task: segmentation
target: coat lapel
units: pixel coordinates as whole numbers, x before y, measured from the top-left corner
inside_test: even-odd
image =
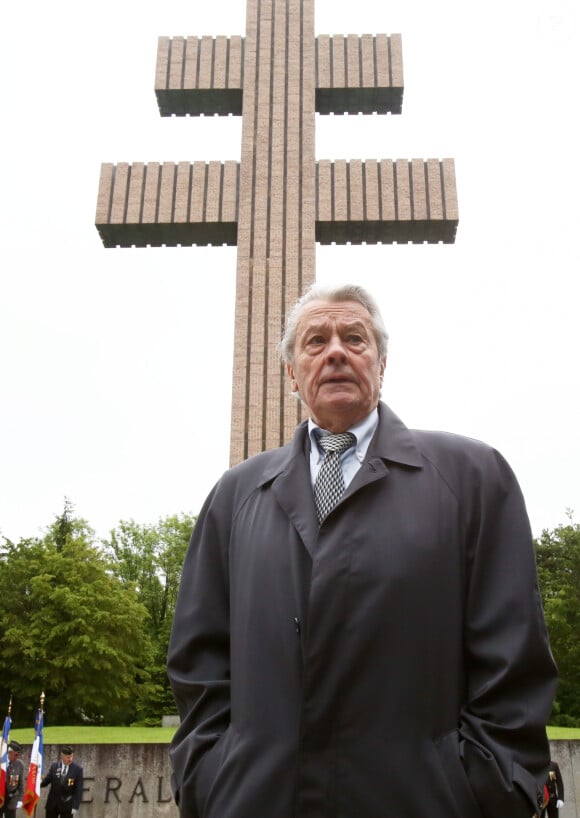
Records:
[[[367,485],[381,479],[388,477],[390,469],[389,463],[397,463],[416,468],[422,468],[423,462],[421,455],[416,445],[413,434],[390,408],[384,403],[378,404],[379,421],[374,435],[371,441],[365,458],[359,470],[351,482],[341,500],[346,499]]]
[[[307,432],[307,421],[298,426],[292,443],[281,451],[285,456],[270,463],[265,469],[262,484],[271,483],[271,489],[279,504],[294,526],[310,555],[313,555],[319,528],[316,513],[311,483],[307,448],[309,444]]]
[[[297,531],[309,554],[313,557],[319,530],[310,478],[307,421],[298,426],[291,444],[277,451],[265,467],[260,486],[270,484],[272,492]],[[379,403],[379,422],[363,464],[348,487],[340,502],[374,481],[386,478],[389,473],[389,462],[394,462],[421,469],[423,462],[411,432],[386,404]]]

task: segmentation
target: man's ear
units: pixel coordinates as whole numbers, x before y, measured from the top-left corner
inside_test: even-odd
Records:
[[[383,378],[384,374],[386,368],[387,358],[385,355],[381,360],[379,370],[381,379]]]
[[[287,373],[289,377],[291,384],[291,392],[298,392],[298,385],[294,375],[294,371],[292,365],[289,363],[286,364]]]

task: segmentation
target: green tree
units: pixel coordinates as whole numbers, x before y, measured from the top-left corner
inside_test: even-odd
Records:
[[[580,525],[574,523],[569,511],[569,524],[559,526],[552,531],[545,530],[536,542],[536,551],[539,581],[552,648],[559,671],[559,686],[551,722],[564,726],[580,726]]]
[[[150,640],[154,647],[151,669],[151,683],[147,689],[147,695],[139,698],[140,719],[151,724],[158,722],[161,715],[175,712],[175,706],[166,673],[166,658],[170,632],[184,557],[195,521],[195,517],[185,514],[164,517],[155,525],[142,525],[132,521],[121,521],[104,544],[112,560],[117,577],[128,587],[134,588],[139,600],[146,608],[149,614],[148,624]]]
[[[96,716],[112,724],[132,719],[138,694],[148,683],[148,669],[151,659],[151,647],[148,637],[148,614],[135,593],[115,576],[108,558],[94,542],[94,534],[84,520],[74,518],[71,505],[67,500],[63,513],[49,528],[45,536],[13,543],[5,538],[0,553],[0,581],[3,592],[3,604],[0,610],[0,640],[1,684],[5,691],[12,691],[15,701],[26,704],[29,713],[33,713],[41,690],[46,691],[46,715],[52,723],[64,724]]]

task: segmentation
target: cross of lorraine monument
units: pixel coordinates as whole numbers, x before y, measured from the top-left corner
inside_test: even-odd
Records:
[[[302,414],[299,402],[290,394],[277,347],[287,309],[315,279],[315,243],[453,243],[459,220],[453,159],[315,161],[315,113],[401,113],[403,92],[401,35],[316,36],[314,32],[314,0],[247,0],[246,36],[159,38],[155,90],[161,115],[242,115],[241,161],[102,164],[95,223],[105,247],[201,245],[237,245],[236,310],[230,457],[232,465],[255,453],[284,444],[291,438]]]

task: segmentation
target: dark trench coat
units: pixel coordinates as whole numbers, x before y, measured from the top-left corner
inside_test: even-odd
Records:
[[[228,471],[209,496],[198,519],[184,565],[168,657],[168,672],[182,721],[171,747],[174,792],[184,818],[530,818],[536,810],[550,756],[544,728],[557,684],[537,584],[530,527],[520,489],[504,458],[485,444],[445,433],[409,431],[387,406],[379,404],[379,425],[364,462],[339,504],[319,528],[316,518],[309,471],[307,425],[302,423],[289,446],[259,455]]]

